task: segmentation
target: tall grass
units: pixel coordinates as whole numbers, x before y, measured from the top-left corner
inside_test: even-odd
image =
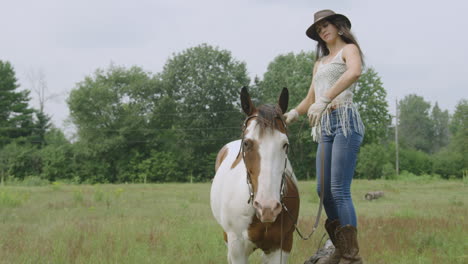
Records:
[[[224,244],[222,231],[212,216],[209,204],[210,183],[202,184],[97,185],[74,185],[58,184],[34,187],[20,186],[0,186],[0,263],[226,263],[226,248]],[[463,181],[444,181],[427,179],[423,181],[380,181],[354,180],[353,185],[353,198],[357,210],[359,237],[362,255],[366,263],[468,263],[467,189]],[[314,182],[300,182],[301,206],[299,225],[305,233],[311,230],[318,205]],[[290,263],[303,263],[319,246],[320,239],[325,230],[321,227],[310,241],[301,241],[296,235]],[[365,192],[383,190],[386,195],[378,200],[368,201],[364,199]],[[256,251],[251,258],[251,263],[260,263],[260,252]]]

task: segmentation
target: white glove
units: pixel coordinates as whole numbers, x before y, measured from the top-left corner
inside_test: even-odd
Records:
[[[316,126],[320,121],[323,113],[331,101],[328,97],[322,96],[316,101],[316,102],[309,107],[307,116],[308,114],[309,121],[311,126]]]
[[[299,117],[299,113],[294,109],[292,109],[292,110],[284,114],[283,116],[285,119],[286,124],[288,124],[288,125],[293,122],[297,120]]]

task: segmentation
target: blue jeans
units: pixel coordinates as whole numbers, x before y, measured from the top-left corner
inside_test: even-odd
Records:
[[[339,219],[342,226],[347,225],[351,225],[357,228],[357,221],[354,207],[351,196],[350,188],[356,164],[358,152],[364,136],[356,131],[353,118],[350,118],[350,129],[345,137],[338,118],[338,111],[334,110],[331,114],[330,119],[331,127],[331,135],[327,135],[322,129],[320,142],[318,146],[316,159],[317,177],[318,181],[317,190],[319,197],[321,189],[322,147],[324,152],[324,198],[323,203],[328,219],[332,220]]]

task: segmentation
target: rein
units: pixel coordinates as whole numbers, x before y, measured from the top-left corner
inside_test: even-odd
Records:
[[[284,204],[282,200],[281,203],[289,218],[293,221],[294,225],[294,227],[296,231],[302,240],[308,240],[316,230],[318,226],[320,219],[323,206],[324,188],[324,146],[322,143],[321,160],[322,165],[321,176],[321,185],[320,202],[318,211],[316,219],[311,232],[306,236],[303,235],[297,225],[297,220],[299,219],[294,220],[292,215],[291,214],[288,210],[285,204]]]

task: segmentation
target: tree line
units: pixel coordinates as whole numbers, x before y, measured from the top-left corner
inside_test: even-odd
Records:
[[[217,152],[223,145],[240,137],[242,123],[245,117],[240,108],[239,93],[241,86],[248,86],[255,103],[275,103],[281,89],[286,86],[290,92],[290,108],[298,104],[309,89],[315,57],[312,51],[282,54],[273,59],[263,77],[249,78],[246,64],[234,58],[230,52],[207,44],[202,44],[172,55],[159,73],[152,73],[137,66],[127,68],[113,65],[105,69],[98,69],[76,85],[67,98],[71,121],[76,128],[76,137],[70,141],[60,129],[53,125],[42,104],[39,110],[30,107],[30,91],[20,90],[12,63],[0,60],[0,174],[2,181],[18,181],[30,177],[37,177],[49,181],[65,181],[79,183],[169,182],[208,181],[214,176],[214,164]],[[416,175],[435,174],[444,178],[463,177],[468,167],[468,101],[462,98],[451,116],[447,110],[441,110],[436,102],[433,106],[421,96],[410,94],[399,101],[400,116],[399,123],[400,168]],[[359,155],[356,177],[371,179],[395,177],[395,154],[394,127],[386,99],[386,91],[376,70],[372,68],[365,68],[355,91],[355,99],[366,127],[364,142]],[[290,127],[291,159],[297,178],[302,179],[315,178],[315,156],[317,145],[312,140],[307,122],[304,118]]]

